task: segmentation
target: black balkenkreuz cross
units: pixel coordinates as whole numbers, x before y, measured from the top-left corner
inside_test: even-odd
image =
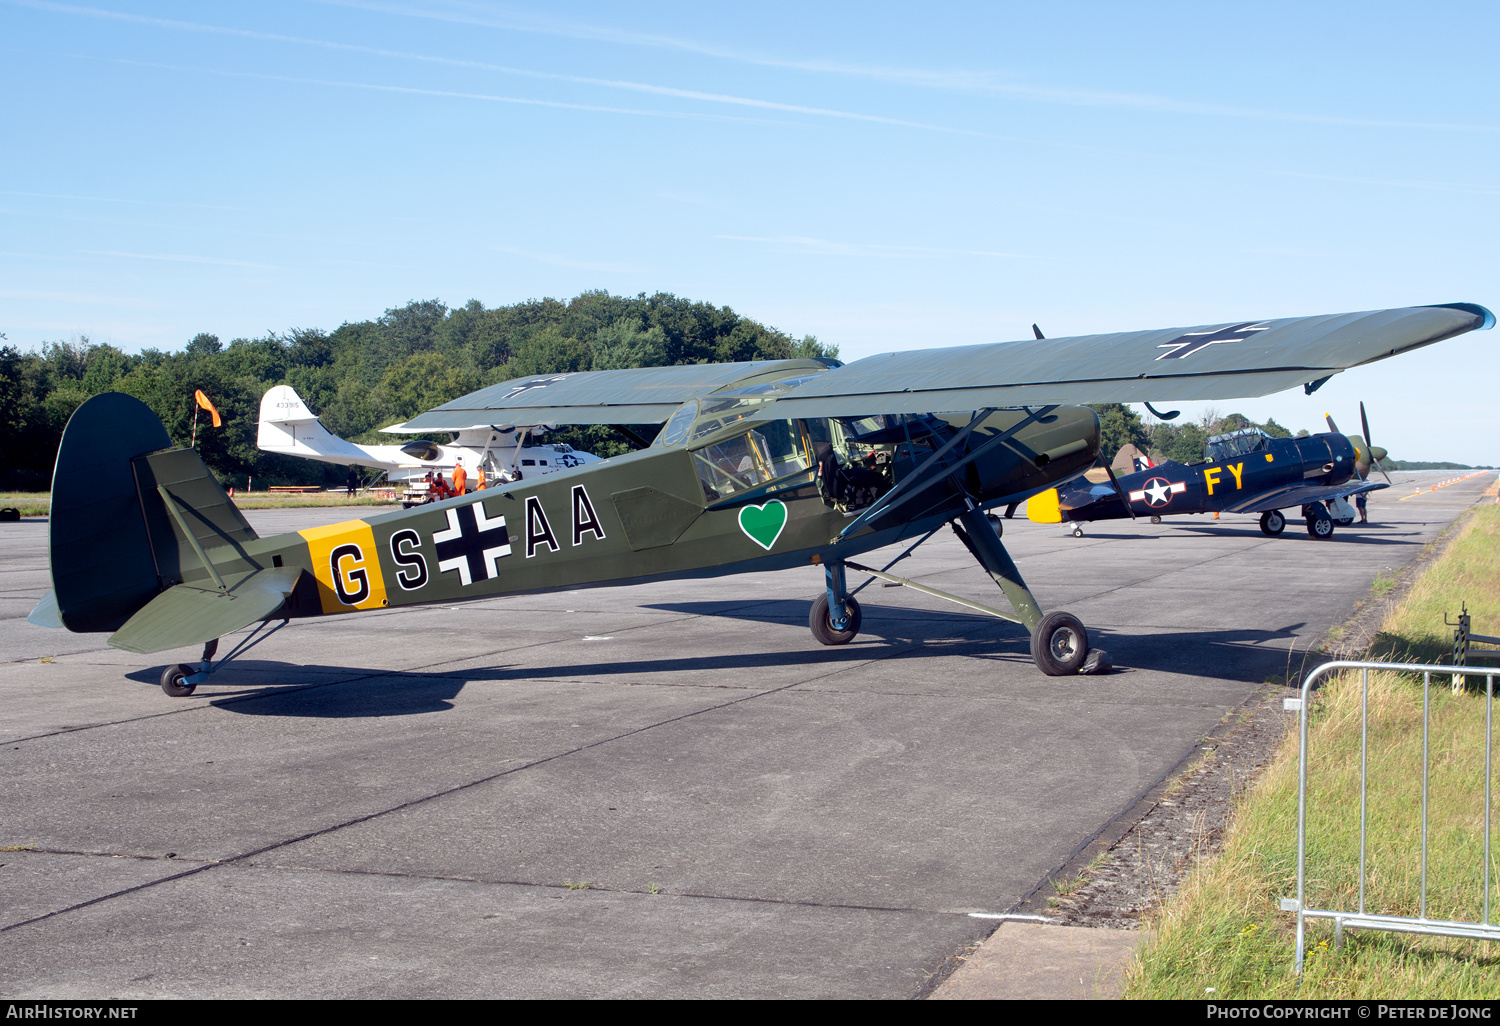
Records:
[[[494,579],[497,575],[496,560],[509,555],[511,551],[505,517],[487,518],[482,500],[446,510],[449,529],[432,534],[439,562],[439,572],[457,571],[463,586],[469,586],[476,580]]]
[[[1161,355],[1156,359],[1181,359],[1213,344],[1242,341],[1255,332],[1266,330],[1270,326],[1262,322],[1245,322],[1240,324],[1209,331],[1187,333],[1167,343],[1160,344],[1159,348],[1171,348],[1170,352]]]

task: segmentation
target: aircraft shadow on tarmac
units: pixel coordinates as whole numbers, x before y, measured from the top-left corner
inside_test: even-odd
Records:
[[[712,654],[653,660],[611,660],[555,665],[504,664],[459,670],[406,671],[372,667],[340,667],[284,663],[266,660],[240,660],[226,670],[218,688],[205,687],[199,695],[179,701],[205,701],[230,711],[251,715],[336,718],[401,716],[448,711],[466,684],[534,682],[560,678],[570,683],[614,685],[649,683],[658,675],[680,672],[742,671],[778,667],[867,662],[872,659],[928,657],[932,649],[872,634],[841,648]],[[1031,666],[1031,659],[1023,637],[999,649],[993,639],[955,639],[943,645],[942,653],[978,658],[1001,658]],[[127,673],[127,679],[155,686],[159,679],[160,667]],[[660,682],[666,685],[695,686],[704,683],[700,678]]]
[[[1287,655],[1307,623],[1298,622],[1273,630],[1247,628],[1190,630],[1170,633],[1118,632],[1089,627],[1090,643],[1109,652],[1118,672],[1136,669],[1200,675],[1254,683],[1286,673]],[[1019,652],[1029,660],[1029,637],[1021,626],[976,613],[879,606],[866,590],[861,633],[854,645],[873,636],[891,644],[916,646],[907,656],[932,655],[931,647],[942,643],[944,652],[982,657],[1006,656]],[[749,604],[701,603],[665,603],[644,607],[667,611],[779,624],[806,622],[808,604],[794,601],[769,601]],[[1291,661],[1295,666],[1303,658],[1296,654]]]
[[[1366,530],[1379,527],[1379,525],[1363,525],[1358,528],[1352,527],[1338,529],[1331,540],[1332,544],[1377,545],[1420,545],[1425,544],[1414,531],[1405,532],[1399,536],[1370,536],[1362,534]],[[1264,538],[1257,529],[1254,533],[1230,526],[1185,524],[1173,526],[1178,530],[1186,531],[1197,535],[1219,537],[1240,536]],[[1330,540],[1312,538],[1302,530],[1293,535],[1289,526],[1287,534],[1292,536],[1281,540],[1322,544],[1329,544]],[[1085,536],[1097,538],[1126,536],[1107,536],[1090,532]]]
[[[559,665],[504,664],[458,670],[407,671],[376,667],[301,665],[268,660],[241,660],[226,669],[217,685],[181,702],[202,702],[245,715],[309,718],[358,718],[406,716],[449,711],[466,684],[538,682],[555,679],[588,684],[591,677],[608,686],[649,682],[659,675],[692,672],[693,678],[660,681],[667,686],[697,686],[705,672],[754,670],[788,666],[856,664],[875,660],[924,660],[939,654],[976,660],[976,674],[987,664],[1010,663],[1021,673],[1034,674],[1027,635],[1020,626],[974,614],[866,606],[863,634],[847,646],[698,654],[647,660],[603,659]],[[1093,644],[1110,652],[1118,673],[1157,671],[1255,683],[1287,673],[1289,656],[1302,623],[1274,630],[1238,629],[1139,634],[1090,631]],[[685,603],[650,607],[680,612],[783,625],[806,618],[806,603],[773,601],[744,605]],[[160,667],[126,673],[127,680],[156,686]],[[1077,682],[1104,683],[1104,677],[1077,678]],[[1294,673],[1302,657],[1293,654],[1289,660]]]

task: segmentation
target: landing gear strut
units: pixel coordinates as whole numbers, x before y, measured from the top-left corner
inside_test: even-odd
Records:
[[[222,659],[215,663],[213,659],[217,651],[219,639],[211,639],[205,643],[200,663],[197,669],[190,664],[176,664],[165,668],[160,679],[160,686],[165,694],[175,698],[188,697],[194,693],[197,686],[207,680],[210,674],[286,625],[290,620],[283,620],[274,626],[269,620],[261,622]]]
[[[974,506],[949,523],[951,528],[1005,594],[1014,612],[1009,612],[886,572],[851,562],[825,563],[826,592],[814,601],[809,620],[812,633],[822,645],[847,644],[858,632],[861,614],[858,603],[845,590],[845,567],[885,582],[889,586],[903,586],[1025,627],[1031,635],[1031,652],[1040,670],[1051,676],[1107,673],[1113,666],[1106,652],[1090,648],[1087,630],[1075,616],[1058,610],[1044,616],[989,518]],[[892,565],[909,554],[925,537],[892,561]],[[836,619],[833,611],[843,609],[843,619]]]
[[[814,601],[809,618],[809,626],[814,636],[821,644],[830,646],[847,644],[858,634],[861,623],[861,612],[859,604],[847,594],[845,582],[845,568],[843,563],[825,564],[826,591]]]

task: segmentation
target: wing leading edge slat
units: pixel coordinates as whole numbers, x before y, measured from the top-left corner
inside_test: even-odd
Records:
[[[1007,406],[1115,402],[1216,400],[1264,395],[1319,380],[1335,373],[1494,324],[1494,316],[1486,309],[1468,303],[1339,314],[900,352],[862,359],[812,379],[769,406],[757,419],[858,416],[881,413],[945,412]]]

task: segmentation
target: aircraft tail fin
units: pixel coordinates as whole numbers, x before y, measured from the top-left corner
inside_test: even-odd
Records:
[[[120,392],[96,395],[77,408],[63,433],[54,472],[49,523],[49,557],[58,620],[73,633],[115,631],[173,582],[210,573],[196,552],[218,549],[223,560],[239,558],[236,548],[257,536],[193,449],[172,449],[172,440],[150,407]]]
[[[360,448],[328,431],[291,386],[277,385],[267,390],[260,404],[257,445],[264,451],[336,463],[364,465],[381,465]]]
[[[1111,465],[1111,469],[1118,475],[1132,474],[1154,465],[1149,456],[1132,443],[1122,445]]]

